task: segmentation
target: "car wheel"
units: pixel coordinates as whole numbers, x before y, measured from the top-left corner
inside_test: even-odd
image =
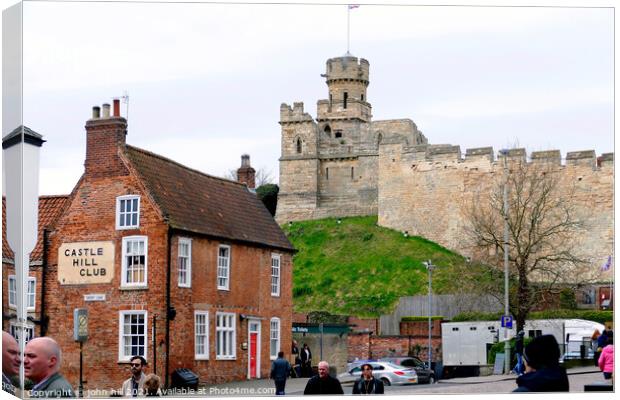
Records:
[[[433,384],[437,381],[435,381],[435,377],[432,373],[429,378],[428,384],[429,382],[429,384]]]
[[[389,380],[387,378],[383,377],[384,378],[379,379],[383,382],[384,386],[390,386],[391,384]]]

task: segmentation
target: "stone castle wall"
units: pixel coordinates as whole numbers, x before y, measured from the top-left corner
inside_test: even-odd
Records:
[[[380,225],[424,237],[465,255],[471,255],[472,248],[467,239],[468,209],[476,199],[488,199],[492,188],[500,182],[503,172],[503,160],[494,159],[492,148],[468,149],[463,159],[457,146],[406,146],[399,142],[382,143],[379,152],[378,221]],[[550,162],[560,175],[560,185],[566,196],[573,185],[577,216],[585,222],[583,229],[575,234],[580,252],[588,257],[596,270],[603,265],[608,256],[613,254],[613,154],[604,154],[598,161],[593,151],[567,153],[565,165],[561,165],[560,151],[532,152],[530,163]],[[508,158],[525,160],[526,155],[524,149],[515,149],[509,154]]]

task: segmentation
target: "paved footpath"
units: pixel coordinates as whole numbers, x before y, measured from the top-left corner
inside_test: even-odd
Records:
[[[516,388],[515,375],[492,375],[486,376],[446,379],[432,385],[424,384],[386,387],[386,394],[393,395],[438,394],[504,394],[512,392]],[[201,396],[225,396],[246,397],[273,396],[275,392],[273,381],[266,379],[243,381],[208,386],[202,389],[202,393],[196,393]],[[570,391],[576,393],[584,391],[584,385],[603,381],[602,373],[596,368],[587,366],[568,369],[570,387]],[[288,379],[286,386],[286,395],[291,396],[302,396],[308,378],[299,379]],[[345,394],[351,394],[352,387],[350,384],[343,386]]]

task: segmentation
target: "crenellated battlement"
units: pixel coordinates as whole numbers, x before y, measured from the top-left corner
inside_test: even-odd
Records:
[[[287,123],[312,122],[314,121],[312,116],[308,113],[304,112],[304,102],[294,102],[292,107],[286,103],[282,103],[280,107],[280,124]]]
[[[352,56],[342,56],[344,57],[329,58],[326,63],[326,74],[324,75],[328,84],[334,81],[343,80],[363,81],[367,86],[369,82],[369,62],[365,59]]]
[[[528,155],[525,148],[508,149],[505,156],[501,150],[496,152],[492,147],[468,148],[463,156],[459,145],[441,144],[425,144],[409,146],[398,138],[394,137],[390,140],[385,140],[380,143],[380,148],[388,146],[399,148],[400,150],[384,150],[392,153],[398,151],[402,153],[403,159],[419,161],[424,161],[435,164],[443,162],[457,163],[485,162],[491,165],[503,162],[504,156],[509,161],[525,161],[529,163],[547,163],[560,166],[587,166],[595,169],[613,167],[614,163],[614,153],[604,153],[597,157],[595,150],[586,150],[567,152],[565,158],[562,159],[560,150],[533,151]]]

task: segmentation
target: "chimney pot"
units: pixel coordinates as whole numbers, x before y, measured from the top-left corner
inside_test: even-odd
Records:
[[[100,118],[100,107],[98,106],[94,106],[92,109],[92,117],[93,119],[97,119]]]
[[[250,156],[247,154],[243,154],[241,157],[241,162],[242,160],[241,166],[244,167],[249,167],[250,165]]]
[[[105,102],[102,106],[103,110],[103,118],[110,118],[110,104],[106,103]]]
[[[120,117],[120,99],[113,99],[113,116],[116,117]]]

